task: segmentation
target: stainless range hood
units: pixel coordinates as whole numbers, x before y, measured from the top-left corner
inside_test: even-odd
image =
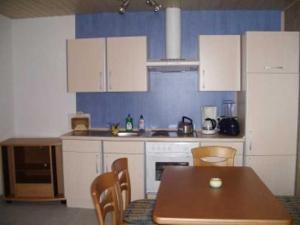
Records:
[[[181,58],[181,17],[180,0],[169,0],[166,10],[166,59],[157,60],[149,61],[147,62],[147,66],[150,71],[169,72],[188,71],[197,70],[199,65],[199,61],[194,61],[186,60]]]
[[[194,71],[198,70],[199,65],[199,61],[195,61],[180,59],[160,59],[162,60],[152,61],[148,61],[147,64],[146,64],[149,70],[149,71],[158,72],[179,72],[190,71]]]

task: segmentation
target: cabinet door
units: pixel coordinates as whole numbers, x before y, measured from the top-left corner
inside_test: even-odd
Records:
[[[128,163],[129,171],[131,182],[131,191],[132,197],[131,195],[132,200],[142,199],[145,198],[145,192],[144,161],[144,142],[126,142],[122,141],[116,142],[112,142],[104,141],[104,171],[111,171],[111,166],[114,160],[125,157],[128,158]]]
[[[200,76],[199,81],[199,85],[200,91],[240,91],[240,76],[241,70],[240,63],[241,65],[240,54],[241,51],[240,46],[240,35],[200,35],[199,38],[199,53],[200,61],[199,74]]]
[[[222,146],[231,147],[237,150],[234,161],[234,166],[243,166],[243,146],[244,146],[242,142],[219,142],[213,141],[215,142],[201,142],[201,146]]]
[[[67,52],[68,74],[68,92],[98,92],[105,91],[106,89],[105,66],[106,62],[105,53],[105,38],[92,38],[90,39],[76,39],[67,41]]]
[[[113,37],[107,39],[107,54],[108,76],[108,91],[113,92],[140,91],[147,91],[147,70],[146,66],[147,54],[147,41],[146,37]]]
[[[250,74],[247,78],[247,91],[246,124],[246,155],[295,155],[297,146],[297,132],[298,110],[298,90],[299,76],[296,74]]]
[[[102,173],[101,156],[101,141],[71,140],[63,140],[63,166],[64,176],[65,196],[67,200],[68,207],[93,208],[93,203],[91,197],[90,190],[90,186],[93,180],[98,174]]]
[[[94,208],[91,196],[90,189],[92,182],[96,176],[100,174],[101,170],[100,167],[101,157],[100,153],[90,153],[68,152],[63,152],[64,168],[64,175],[65,195],[67,202],[68,207],[90,208]]]
[[[299,32],[246,32],[246,61],[246,72],[279,73],[298,73],[299,69]]]
[[[296,156],[246,156],[246,166],[252,167],[257,174],[271,191],[275,195],[294,195],[295,175],[295,170]]]

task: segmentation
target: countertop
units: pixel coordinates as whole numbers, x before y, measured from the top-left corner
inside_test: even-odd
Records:
[[[91,130],[76,132],[72,131],[65,134],[61,136],[61,139],[66,140],[106,140],[113,141],[111,140],[128,141],[159,141],[163,142],[174,141],[184,141],[188,142],[199,141],[210,141],[237,142],[244,142],[244,135],[232,136],[224,135],[220,134],[206,135],[202,134],[201,131],[195,131],[196,135],[192,137],[181,136],[179,137],[167,137],[155,136],[151,136],[151,130],[139,134],[138,136],[131,136],[127,137],[113,136],[110,130],[96,129],[91,129]]]
[[[62,144],[60,139],[58,138],[9,138],[0,143],[0,145],[5,145],[24,146],[43,146],[56,145],[60,145]]]

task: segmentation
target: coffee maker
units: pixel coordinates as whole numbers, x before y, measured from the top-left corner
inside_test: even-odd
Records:
[[[215,134],[217,131],[217,107],[215,106],[203,106],[201,110],[202,114],[202,127],[201,132],[204,134]]]

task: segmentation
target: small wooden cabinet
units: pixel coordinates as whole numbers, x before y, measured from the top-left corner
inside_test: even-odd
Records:
[[[241,41],[239,35],[199,35],[199,56],[200,60],[199,73],[199,91],[240,91],[241,63],[241,50],[240,45]]]
[[[12,138],[1,143],[2,156],[3,162],[4,190],[6,200],[64,200],[64,189],[63,180],[62,161],[61,140],[54,138]]]
[[[118,37],[100,38],[78,39],[67,40],[67,45],[68,81],[68,91],[71,92],[133,92],[148,91],[148,86],[147,69],[146,65],[147,57],[147,38],[143,36],[138,37]]]
[[[83,140],[63,140],[64,179],[65,189],[65,194],[67,202],[67,207],[91,208],[95,208],[94,207],[90,192],[90,186],[95,177],[102,173],[102,158],[101,141]]]
[[[114,160],[124,157],[128,158],[129,170],[130,177],[131,181],[131,195],[132,200],[142,199],[145,198],[145,176],[144,172],[145,168],[144,159],[144,142],[138,141],[103,141],[104,161],[104,171],[111,171],[111,166]]]

